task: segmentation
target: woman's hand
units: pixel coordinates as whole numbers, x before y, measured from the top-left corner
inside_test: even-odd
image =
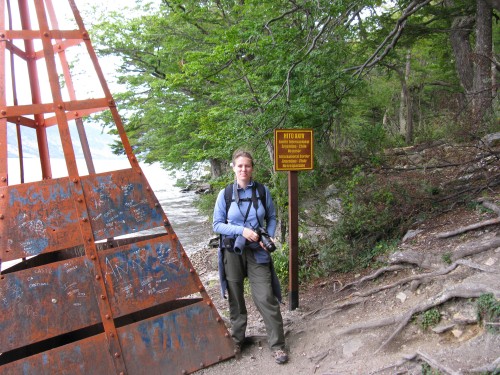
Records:
[[[245,227],[242,234],[247,240],[251,242],[255,242],[259,240],[259,236],[256,232],[249,228],[247,228]]]

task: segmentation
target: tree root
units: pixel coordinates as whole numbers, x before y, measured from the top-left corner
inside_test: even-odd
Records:
[[[416,306],[411,309],[404,314],[397,316],[382,319],[355,325],[339,332],[342,334],[347,334],[366,329],[377,328],[395,323],[399,323],[393,332],[379,347],[374,353],[375,355],[386,346],[400,333],[410,320],[414,314],[424,312],[432,308],[440,305],[453,298],[476,298],[486,293],[491,293],[498,295],[499,291],[488,286],[482,286],[474,284],[469,287],[455,287],[449,290],[445,291],[423,303]]]
[[[425,362],[430,365],[432,369],[438,370],[440,374],[453,375],[458,375],[461,373],[451,369],[435,360],[434,358],[427,354],[421,351],[417,351],[416,353],[406,356],[395,364],[387,366],[374,372],[371,372],[370,375],[373,375],[393,368],[397,368],[404,365],[406,363],[412,361],[421,360]]]
[[[479,373],[498,374],[500,371],[500,357],[494,361],[490,364],[476,368],[471,370],[471,372],[475,373]]]
[[[436,236],[439,238],[446,238],[450,237],[487,226],[498,224],[500,223],[500,208],[496,205],[489,201],[484,200],[486,201],[482,201],[483,206],[497,213],[498,217],[463,227],[450,231],[441,233]]]

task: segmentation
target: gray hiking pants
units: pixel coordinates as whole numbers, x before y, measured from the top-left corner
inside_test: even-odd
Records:
[[[248,277],[250,284],[252,297],[255,304],[263,319],[266,328],[269,346],[273,350],[284,349],[285,343],[283,324],[279,303],[273,293],[271,281],[271,269],[269,263],[262,264],[256,263],[252,249],[245,248],[241,255],[225,251],[224,256],[224,267],[228,284],[228,297],[230,313],[230,318],[232,325],[232,336],[236,344],[242,344],[244,340],[247,323],[247,311],[244,296],[244,278]]]

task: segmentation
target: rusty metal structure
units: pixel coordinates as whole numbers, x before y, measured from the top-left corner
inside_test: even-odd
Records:
[[[186,374],[234,356],[232,341],[228,332],[134,156],[112,96],[74,0],[58,0],[56,10],[51,0],[0,0],[0,260],[4,262],[19,260],[17,264],[3,270],[0,277],[0,374]],[[83,117],[102,111],[110,111],[130,166],[126,169],[96,173]],[[83,50],[102,91],[102,97],[78,99],[68,60],[68,52],[77,46]],[[24,182],[23,134],[27,131],[35,132],[42,177],[40,181]],[[49,146],[49,128],[55,128],[64,154],[67,176],[53,179]],[[20,184],[9,185],[8,137],[17,137]],[[80,172],[75,154],[75,138],[69,130],[75,125],[85,159],[86,171]],[[74,26],[60,30],[57,16],[66,5]]]

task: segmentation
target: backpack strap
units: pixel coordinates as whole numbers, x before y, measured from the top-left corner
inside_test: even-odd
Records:
[[[266,193],[265,186],[257,181],[253,181],[252,196],[252,201],[255,209],[258,210],[258,203],[255,192],[258,191],[258,197],[261,201],[264,208],[266,212],[266,216],[267,218],[266,201]],[[226,223],[227,221],[227,215],[230,205],[234,201],[233,197],[234,183],[232,183],[225,186],[224,197],[226,205]]]

